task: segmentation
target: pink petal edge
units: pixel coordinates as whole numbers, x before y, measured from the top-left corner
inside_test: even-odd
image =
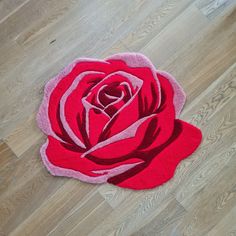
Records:
[[[85,156],[93,152],[98,149],[102,148],[108,145],[116,142],[119,141],[126,139],[135,137],[137,131],[140,126],[148,119],[155,116],[155,114],[152,114],[152,115],[145,117],[137,121],[130,126],[126,129],[106,140],[101,142],[94,146],[90,149],[84,153],[83,152],[82,157],[87,157]]]
[[[60,101],[60,117],[64,128],[72,140],[79,146],[83,148],[86,148],[84,144],[75,134],[68,123],[65,116],[65,106],[67,99],[70,95],[77,87],[83,77],[89,74],[105,74],[101,72],[91,71],[85,71],[87,72],[83,72],[79,75],[76,78],[72,83],[66,92],[65,92]]]
[[[71,72],[75,65],[81,62],[92,61],[96,62],[100,62],[107,63],[103,60],[87,58],[78,58],[80,59],[76,59],[62,70],[58,75],[51,79],[47,82],[44,88],[44,93],[43,100],[39,108],[39,110],[36,116],[36,120],[39,128],[47,135],[50,135],[56,139],[62,142],[65,142],[59,138],[54,132],[52,129],[49,118],[48,113],[48,107],[51,94],[56,87],[59,82],[67,75]]]
[[[130,164],[124,164],[120,166],[110,169],[101,170],[97,170],[93,171],[93,173],[98,174],[100,174],[100,176],[94,177],[89,176],[82,173],[81,172],[69,169],[62,168],[54,165],[49,161],[46,154],[46,150],[49,143],[47,139],[46,144],[43,144],[40,150],[42,160],[47,169],[52,175],[57,176],[71,177],[86,182],[99,184],[101,183],[105,183],[108,179],[112,177],[120,174],[130,169],[139,164],[144,163],[141,161],[136,163]]]
[[[160,84],[156,74],[156,69],[155,67],[149,59],[144,55],[140,53],[134,53],[131,52],[127,53],[121,53],[115,54],[104,59],[105,61],[110,60],[122,60],[130,67],[149,67],[152,72],[153,76],[156,81],[158,89],[160,96],[161,98],[161,93]],[[160,106],[161,100],[160,98],[159,102],[158,107]]]
[[[165,71],[157,70],[157,74],[158,73],[168,79],[171,84],[174,91],[174,104],[176,116],[178,118],[181,112],[186,100],[186,95],[183,89],[176,79],[170,74],[169,73]]]

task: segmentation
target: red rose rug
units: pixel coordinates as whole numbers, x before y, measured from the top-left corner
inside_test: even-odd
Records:
[[[172,178],[179,162],[189,156],[199,146],[202,136],[200,130],[192,125],[178,118],[185,101],[185,93],[173,76],[163,71],[156,70],[150,60],[140,53],[121,53],[109,57],[103,60],[84,58],[77,59],[54,78],[45,85],[44,97],[37,116],[38,127],[47,135],[47,140],[40,150],[44,165],[52,175],[71,177],[90,183],[103,183],[107,182],[121,187],[139,190],[153,188],[162,184]]]

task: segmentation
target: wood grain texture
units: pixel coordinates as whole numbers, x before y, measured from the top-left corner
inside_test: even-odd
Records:
[[[114,1],[104,0],[40,0],[0,0],[0,7],[0,195],[0,235],[29,236],[87,235],[96,236],[130,235],[177,236],[216,236],[235,235],[236,201],[236,57],[236,2],[232,0],[129,0],[118,0]],[[126,51],[136,51],[144,53],[152,60],[156,67],[172,73],[182,85],[187,94],[187,102],[181,115],[183,119],[201,128],[203,135],[203,142],[198,150],[178,166],[174,178],[167,183],[153,190],[137,192],[108,185],[91,185],[67,178],[51,176],[42,164],[39,155],[39,148],[46,139],[36,125],[35,115],[43,95],[43,87],[46,81],[53,77],[66,65],[74,59],[81,56],[102,58],[111,54]]]

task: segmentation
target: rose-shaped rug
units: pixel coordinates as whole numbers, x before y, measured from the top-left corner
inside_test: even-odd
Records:
[[[52,175],[72,177],[90,183],[103,183],[107,182],[121,187],[135,189],[149,189],[162,184],[172,178],[179,162],[194,152],[201,142],[202,135],[199,129],[190,124],[178,119],[178,117],[185,102],[185,93],[173,76],[163,71],[156,70],[152,63],[144,55],[137,53],[121,53],[109,57],[103,60],[85,58],[77,59],[54,78],[45,85],[44,97],[37,116],[38,125],[47,136],[47,140],[40,150],[43,162]]]

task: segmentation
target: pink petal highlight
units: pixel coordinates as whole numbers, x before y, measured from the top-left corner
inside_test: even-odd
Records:
[[[105,130],[108,125],[110,124],[117,114],[118,114],[126,107],[132,102],[137,95],[140,90],[143,83],[143,81],[132,75],[125,72],[119,71],[114,73],[115,74],[117,74],[122,75],[129,79],[129,80],[134,82],[132,82],[132,86],[135,88],[139,88],[138,89],[136,92],[129,101],[116,112],[109,122],[105,125],[103,130]]]
[[[163,76],[168,79],[171,84],[174,91],[174,102],[176,117],[178,118],[181,112],[186,100],[186,95],[182,87],[181,86],[174,77],[170,74],[164,71],[157,70],[157,74],[159,74]]]
[[[147,119],[156,115],[157,114],[152,114],[152,115],[145,117],[139,120],[134,123],[129,127],[121,132],[102,142],[101,142],[94,146],[90,149],[87,152],[83,153],[81,157],[85,157],[92,152],[93,152],[98,149],[103,148],[103,147],[115,142],[119,142],[118,141],[130,138],[135,137],[137,130],[141,124],[147,120]]]
[[[110,121],[105,125],[103,130],[105,129],[116,115],[133,101],[134,98],[138,93],[141,88],[143,81],[136,77],[132,75],[122,71],[119,71],[112,73],[107,76],[95,86],[94,85],[94,89],[109,78],[110,77],[114,75],[119,75],[123,76],[129,80],[132,84],[133,87],[138,89],[132,98],[122,107],[115,113],[112,119],[111,120],[109,116]],[[88,114],[90,109],[94,106],[85,99],[89,96],[90,96],[91,92],[88,95],[82,99],[82,101],[86,110],[86,130],[89,137],[89,119]],[[107,115],[103,110],[96,107],[98,109],[107,116]]]
[[[48,139],[45,144],[41,147],[40,151],[42,159],[43,162],[47,169],[52,175],[56,176],[60,176],[71,177],[86,182],[100,184],[100,183],[104,183],[110,178],[117,175],[121,174],[139,164],[143,163],[143,161],[131,164],[123,164],[120,166],[113,168],[105,170],[101,169],[102,170],[95,170],[92,172],[101,176],[93,177],[89,176],[82,173],[81,172],[69,169],[62,168],[54,165],[49,161],[46,154],[46,150],[49,142],[48,143]]]
[[[60,141],[65,142],[62,140],[56,135],[52,129],[49,118],[48,114],[48,110],[49,102],[51,94],[56,87],[59,82],[67,75],[68,75],[77,64],[83,62],[93,62],[91,61],[97,62],[101,62],[109,64],[109,63],[102,60],[97,59],[85,58],[78,58],[80,59],[75,59],[72,63],[67,66],[56,76],[47,82],[44,89],[44,95],[43,100],[39,108],[36,118],[38,126],[46,135],[50,135],[56,139]]]
[[[72,140],[79,146],[83,148],[86,148],[82,141],[77,137],[70,127],[66,119],[65,114],[65,104],[67,99],[70,95],[77,87],[80,82],[84,77],[85,76],[91,74],[96,74],[100,75],[105,73],[102,72],[88,71],[82,73],[77,77],[76,78],[68,89],[62,97],[60,103],[60,117],[64,128]]]
[[[86,132],[89,138],[89,112],[91,108],[92,110],[92,108],[100,110],[106,117],[110,119],[110,118],[106,112],[104,110],[97,107],[87,101],[85,97],[84,99],[83,97],[82,102],[86,112],[86,122],[85,126],[86,128]]]
[[[95,89],[97,88],[95,87],[98,87],[107,80],[111,77],[115,75],[119,75],[124,77],[124,78],[128,79],[131,84],[132,84],[133,88],[137,89],[141,87],[143,83],[143,81],[137,77],[126,72],[122,71],[117,71],[115,72],[114,72],[108,75],[103,79],[96,85],[92,88]]]
[[[161,98],[161,90],[159,81],[156,74],[156,69],[155,67],[149,59],[144,55],[140,53],[133,53],[129,52],[131,53],[121,53],[115,54],[104,59],[105,61],[110,60],[122,60],[130,67],[135,67],[133,68],[140,67],[148,67],[152,72],[154,78],[157,84],[158,90],[158,92],[160,95]],[[159,102],[158,107],[160,106],[161,100],[160,98]]]

